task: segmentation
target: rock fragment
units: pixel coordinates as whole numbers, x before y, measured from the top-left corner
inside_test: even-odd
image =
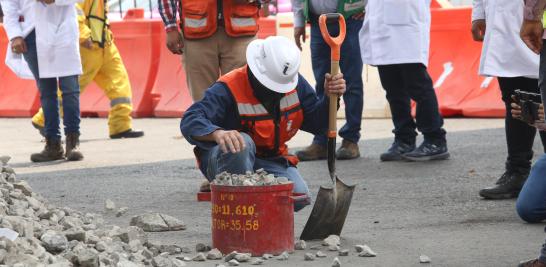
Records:
[[[98,253],[94,250],[90,249],[85,249],[81,251],[80,251],[77,256],[77,261],[80,267],[98,267],[100,266],[99,261],[99,257]]]
[[[270,254],[266,254],[268,253],[264,254],[262,257],[264,260],[268,260],[274,257],[274,255]]]
[[[129,208],[127,207],[122,207],[118,209],[116,213],[116,217],[120,217],[124,215],[128,212]]]
[[[105,202],[104,206],[105,210],[105,211],[109,212],[113,212],[116,208],[116,205],[115,204],[111,199],[107,199]]]
[[[242,262],[247,262],[251,260],[252,258],[251,254],[249,253],[237,253],[234,257],[237,261],[241,263]]]
[[[197,252],[206,252],[211,251],[212,248],[208,245],[202,243],[198,243],[195,248]]]
[[[430,263],[431,261],[430,257],[429,257],[425,255],[420,255],[419,259],[420,261],[420,263]]]
[[[192,258],[192,261],[206,261],[206,257],[204,253],[201,252],[199,253]]]
[[[207,259],[212,260],[219,260],[223,258],[223,254],[217,249],[215,248],[206,253],[206,257]]]
[[[341,264],[338,258],[337,257],[335,258],[334,259],[331,266],[334,267],[341,267]]]
[[[67,249],[68,245],[68,241],[66,237],[63,235],[57,232],[50,230],[49,230],[41,236],[40,240],[43,242],[43,245],[46,250],[51,253],[58,253],[63,251]]]
[[[347,249],[341,249],[340,251],[339,249],[338,256],[348,256],[349,254],[349,250]]]
[[[297,250],[305,250],[307,246],[305,241],[303,240],[297,240],[294,245],[296,251]]]
[[[317,258],[323,258],[328,256],[323,252],[319,250],[320,251],[317,251],[315,255],[316,255]]]
[[[331,235],[324,239],[322,244],[323,246],[332,247],[337,247],[341,245],[340,241],[340,237],[336,235]]]
[[[185,224],[181,221],[173,217],[166,215],[158,213],[150,213],[148,214],[144,214],[136,216],[131,219],[130,226],[136,226],[142,228],[146,232],[154,232],[173,231],[177,231],[186,229]]]
[[[285,251],[286,252],[281,253],[279,256],[278,255],[276,259],[280,261],[284,261],[288,260],[289,256],[289,253]]]
[[[229,261],[228,260],[228,265],[231,266],[239,266],[239,262],[237,260],[233,259]]]
[[[377,254],[369,247],[370,246],[364,245],[360,247],[363,250],[357,255],[360,257],[375,257]]]
[[[304,260],[307,261],[314,261],[315,259],[315,255],[312,253],[305,253],[304,256]]]
[[[257,259],[252,260],[250,264],[253,265],[261,265],[266,261],[260,258],[255,258]]]

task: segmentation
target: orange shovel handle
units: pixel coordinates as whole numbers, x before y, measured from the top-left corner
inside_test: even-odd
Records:
[[[340,61],[340,49],[346,35],[346,24],[343,15],[336,13],[327,13],[329,14],[324,14],[319,17],[319,25],[322,36],[326,43],[330,46],[331,50],[331,59],[334,61]],[[336,37],[332,37],[329,33],[327,27],[327,23],[330,22],[336,21],[336,19],[339,24],[339,35]]]

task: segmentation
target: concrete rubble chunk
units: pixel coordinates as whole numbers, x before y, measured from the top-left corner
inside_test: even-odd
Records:
[[[158,213],[149,213],[136,216],[131,219],[130,226],[136,226],[142,228],[146,232],[153,232],[174,231],[185,230],[186,228],[185,224],[181,221],[171,216]]]
[[[276,259],[280,261],[284,261],[288,260],[289,256],[289,253],[285,251],[286,252],[281,253],[279,256],[278,255]]]
[[[17,189],[21,190],[24,195],[28,196],[32,196],[32,193],[33,191],[29,184],[25,181],[20,181],[18,182],[13,184],[14,188]]]
[[[86,237],[87,233],[85,231],[81,230],[69,230],[64,233],[68,241],[73,241],[73,240],[82,242],[86,242]]]
[[[331,251],[339,251],[340,249],[341,248],[337,245],[330,245],[329,247],[328,245],[328,250]]]
[[[340,251],[339,249],[338,256],[348,256],[349,254],[349,250],[347,249],[341,249]]]
[[[375,257],[377,255],[369,246],[365,245],[362,246],[362,251],[360,252],[358,256],[361,257]]]
[[[105,211],[110,212],[114,211],[116,208],[116,206],[114,202],[110,199],[106,199],[104,205]]]
[[[66,237],[63,235],[57,232],[50,230],[49,230],[41,236],[40,240],[43,242],[43,245],[46,250],[51,253],[58,253],[63,251],[67,249],[68,245],[68,241]]]
[[[314,261],[315,259],[315,255],[312,253],[305,253],[304,256],[304,260],[307,261]]]
[[[171,260],[174,266],[175,267],[182,267],[186,266],[186,263],[183,261],[177,259],[173,259]]]
[[[201,252],[199,253],[192,258],[192,261],[206,261],[206,257],[204,253]]]
[[[153,258],[151,262],[152,266],[157,267],[172,267],[172,261],[169,259],[165,257],[161,256],[157,256]]]
[[[297,240],[294,245],[296,251],[297,250],[305,250],[307,247],[306,242],[303,240]]]
[[[238,253],[233,257],[239,262],[247,262],[251,260],[252,258],[251,254],[249,253]]]
[[[174,255],[182,253],[182,248],[176,245],[161,245],[158,247],[160,253],[166,253],[169,255]]]
[[[321,258],[328,257],[326,256],[328,255],[323,252],[319,250],[320,251],[317,251],[315,255],[316,255],[317,258]]]
[[[253,265],[261,265],[266,261],[260,258],[255,258],[257,259],[253,259],[250,264]]]
[[[118,209],[116,213],[116,217],[120,217],[126,214],[129,210],[129,208],[127,207],[122,207]]]
[[[429,257],[425,255],[420,255],[419,259],[420,263],[427,264],[425,263],[430,263],[431,261],[430,257]]]
[[[268,260],[274,258],[274,255],[270,254],[266,254],[268,253],[264,254],[263,254],[262,258],[265,260]]]
[[[198,252],[207,252],[211,250],[212,249],[211,246],[201,243],[197,243],[199,244],[196,244],[195,250]]]
[[[77,261],[80,267],[98,267],[100,266],[99,261],[99,257],[98,253],[94,250],[90,249],[84,249],[77,254]]]
[[[2,164],[2,166],[6,166],[9,161],[11,158],[10,156],[4,155],[2,156],[0,156],[0,161]]]
[[[231,266],[239,266],[239,264],[240,264],[237,260],[233,259],[229,261],[228,260],[228,265]]]
[[[340,246],[341,245],[340,241],[340,237],[336,235],[331,235],[329,236],[323,240],[322,244],[323,246],[332,247]]]
[[[331,266],[334,267],[341,267],[341,264],[338,258],[336,256],[333,261]]]
[[[223,258],[223,255],[218,249],[214,248],[207,253],[206,258],[210,260],[219,260]]]
[[[263,186],[276,185],[288,183],[292,183],[285,177],[279,177],[275,178],[274,174],[268,174],[264,169],[260,169],[253,173],[249,171],[244,174],[232,174],[225,172],[223,172],[217,175],[212,183],[217,185],[230,186]]]
[[[234,251],[226,255],[224,259],[226,261],[224,262],[229,262],[230,260],[235,259],[235,256],[239,253],[236,251]]]

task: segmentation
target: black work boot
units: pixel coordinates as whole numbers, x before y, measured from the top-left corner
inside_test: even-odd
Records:
[[[110,134],[110,138],[113,139],[132,138],[138,138],[144,136],[144,132],[140,130],[136,130],[130,129],[128,130],[117,134],[111,135]]]
[[[388,150],[388,151],[380,155],[380,160],[383,161],[400,161],[405,159],[401,156],[404,154],[413,151],[415,148],[415,142],[410,143],[401,141],[402,140],[395,139],[394,143],[391,146]]]
[[[83,154],[80,152],[79,147],[79,138],[80,134],[78,133],[68,133],[66,136],[66,157],[68,161],[79,161],[83,159]]]
[[[421,145],[414,150],[410,152],[402,155],[406,160],[413,161],[422,161],[439,160],[443,160],[447,159],[451,156],[448,151],[447,144],[445,141],[434,142],[425,140]]]
[[[31,155],[31,161],[34,162],[45,162],[58,160],[64,158],[64,151],[62,147],[61,142],[60,140],[55,140],[50,138],[46,138],[46,144],[44,150],[39,153],[35,153]]]
[[[483,189],[478,192],[480,196],[486,199],[507,199],[516,198],[521,190],[529,174],[530,173],[522,173],[507,171],[498,179],[495,186]]]
[[[534,260],[530,260],[523,262],[519,262],[521,263],[517,266],[520,267],[546,267],[546,264],[542,262],[538,259],[532,259]]]

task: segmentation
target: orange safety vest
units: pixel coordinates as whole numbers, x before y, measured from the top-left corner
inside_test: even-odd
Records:
[[[247,70],[247,65],[241,68],[236,69],[221,77],[218,81],[225,84],[229,89],[235,100],[240,121],[241,128],[239,130],[250,135],[256,146],[256,156],[263,158],[281,156],[285,157],[294,167],[299,161],[296,156],[288,154],[288,148],[286,144],[297,132],[300,128],[303,122],[303,113],[296,89],[289,92],[284,95],[280,102],[280,119],[277,121],[274,116],[270,114],[255,96],[248,77]]]
[[[219,18],[217,0],[181,0],[181,28],[185,38],[190,39],[200,39],[210,37],[217,31]],[[259,7],[255,4],[234,4],[233,0],[223,1],[223,13],[225,30],[228,35],[233,37],[248,36],[252,36],[256,34],[259,28],[258,24],[259,12]]]

